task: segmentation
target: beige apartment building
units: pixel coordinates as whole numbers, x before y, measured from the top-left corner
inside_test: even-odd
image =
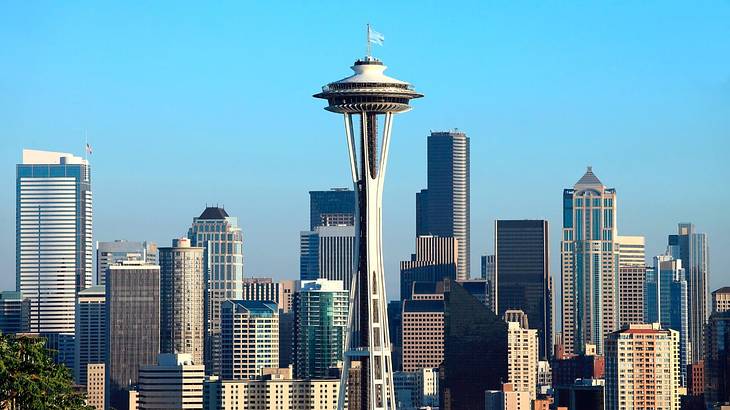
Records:
[[[402,321],[402,366],[404,372],[411,372],[426,368],[437,368],[443,360],[444,354],[444,300],[407,300],[403,302]]]
[[[529,398],[533,401],[536,397],[538,361],[538,337],[536,329],[525,329],[521,327],[519,322],[507,322],[508,326],[508,376],[509,382],[515,391],[529,393]]]
[[[104,404],[105,398],[104,394],[105,390],[105,363],[87,363],[87,381],[86,386],[87,404],[97,410],[104,410]]]
[[[670,329],[666,331],[656,324],[631,325],[627,328],[610,334],[606,339],[605,376],[605,396],[606,410],[652,410],[656,409],[671,410],[679,409],[680,366],[679,349],[679,332]]]

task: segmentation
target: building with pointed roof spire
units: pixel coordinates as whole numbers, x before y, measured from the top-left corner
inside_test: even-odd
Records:
[[[595,344],[599,354],[603,353],[603,342],[606,335],[618,329],[618,295],[616,271],[617,255],[616,241],[617,235],[616,208],[616,189],[606,187],[593,172],[592,167],[588,166],[585,173],[572,188],[565,189],[563,195],[563,235],[561,243],[562,303],[564,347],[567,354],[581,354],[586,344]]]

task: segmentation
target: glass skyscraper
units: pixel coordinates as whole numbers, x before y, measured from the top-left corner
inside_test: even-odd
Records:
[[[204,255],[206,267],[205,322],[206,329],[205,358],[206,371],[217,373],[220,369],[220,321],[221,303],[226,300],[238,300],[242,299],[243,279],[243,234],[239,226],[237,217],[230,217],[223,208],[215,207],[207,207],[199,217],[193,219],[193,223],[188,232],[188,237],[191,242],[191,246],[204,248]]]
[[[427,141],[427,188],[416,194],[416,236],[430,235],[456,238],[459,248],[457,279],[464,280],[469,278],[470,266],[470,156],[469,139],[464,132],[456,130],[444,132],[432,132]]]
[[[691,361],[694,362],[703,357],[704,335],[703,330],[708,318],[709,290],[708,286],[709,266],[709,253],[707,236],[703,233],[696,233],[693,223],[680,223],[678,227],[678,234],[668,236],[669,253],[675,258],[682,260],[682,266],[685,270],[687,282],[689,341],[691,345]]]
[[[688,317],[688,288],[682,261],[674,258],[669,255],[661,255],[654,258],[654,267],[647,270],[645,290],[645,323],[660,323],[662,328],[675,330],[679,333],[680,379],[680,386],[686,386],[687,378],[687,365],[690,364]]]
[[[336,226],[316,226],[313,231],[304,231],[300,233],[300,280],[306,280],[326,279],[343,281],[346,290],[350,288],[354,267],[355,229],[353,225],[340,225]]]
[[[338,361],[342,360],[348,316],[348,293],[344,288],[342,282],[323,279],[319,279],[315,281],[302,281],[300,289],[295,295],[294,305],[295,319],[295,338],[294,343],[295,349],[294,370],[297,378],[305,379],[310,378],[327,378],[329,369],[336,366]]]
[[[588,166],[587,171],[573,187],[563,191],[563,228],[561,246],[563,336],[565,353],[578,354],[583,352],[587,344],[594,344],[599,355],[603,353],[604,336],[618,329],[617,258],[618,252],[615,248],[615,239],[617,235],[616,206],[616,189],[605,187]]]
[[[345,225],[354,225],[355,203],[356,200],[354,191],[346,188],[333,188],[328,191],[310,191],[310,231],[312,231],[318,226]]]
[[[16,240],[16,289],[30,300],[29,331],[36,333],[74,333],[76,293],[92,284],[92,196],[89,164],[85,159],[66,153],[30,150],[23,150],[23,162],[17,165]]]
[[[542,360],[548,360],[552,349],[552,286],[549,271],[548,220],[497,220],[495,224],[495,264],[497,292],[497,315],[501,317],[508,310],[519,309],[526,313],[531,329],[537,329],[539,344],[539,355]]]

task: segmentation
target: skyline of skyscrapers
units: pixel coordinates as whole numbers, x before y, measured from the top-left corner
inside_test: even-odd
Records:
[[[470,272],[470,149],[469,137],[462,131],[454,130],[441,132],[431,132],[427,139],[427,187],[416,194],[416,236],[426,236],[431,235],[456,238],[459,248],[457,280],[469,280]]]

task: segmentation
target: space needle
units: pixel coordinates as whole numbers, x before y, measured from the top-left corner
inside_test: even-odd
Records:
[[[393,382],[393,376],[382,253],[382,195],[394,114],[409,111],[411,99],[423,97],[410,84],[385,75],[386,66],[371,55],[371,44],[382,44],[384,37],[367,27],[367,52],[365,57],[356,61],[352,67],[354,74],[341,80],[327,84],[315,97],[328,100],[326,110],[343,115],[350,167],[356,196],[356,250],[349,299],[349,312],[338,404],[338,409],[343,409],[347,395],[349,409],[372,410],[396,409]],[[349,382],[351,391],[347,391]]]

